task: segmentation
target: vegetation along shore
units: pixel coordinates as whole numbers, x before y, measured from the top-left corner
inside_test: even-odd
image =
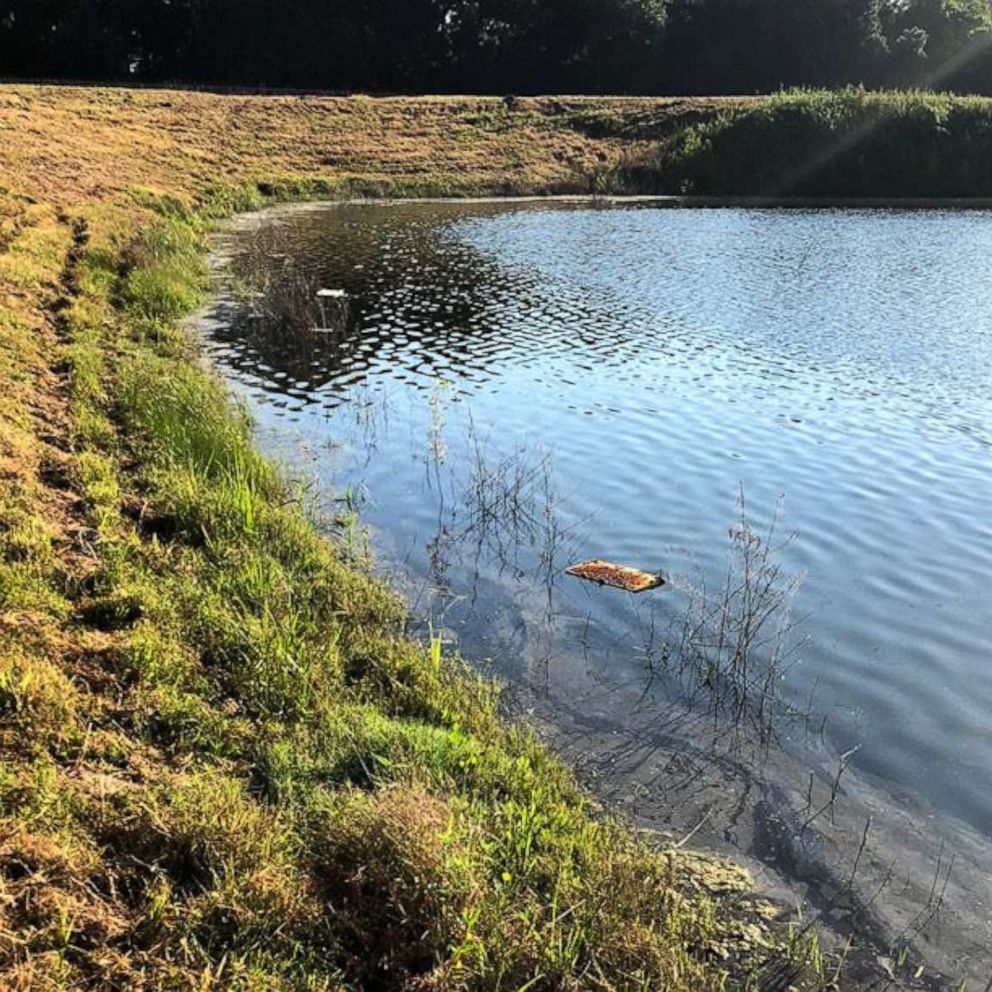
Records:
[[[711,196],[992,196],[992,100],[915,94],[793,92],[773,97],[700,99],[254,97],[180,92],[12,85],[0,88],[0,977],[6,988],[458,989],[712,989],[794,981],[825,982],[824,972],[733,866],[653,843],[600,811],[528,730],[500,720],[497,689],[455,659],[405,638],[403,605],[310,522],[302,497],[253,449],[249,425],[208,371],[180,322],[206,292],[205,235],[216,218],[278,200],[352,197],[663,193]]]

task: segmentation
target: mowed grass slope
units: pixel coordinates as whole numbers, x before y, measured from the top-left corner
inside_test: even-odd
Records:
[[[310,523],[300,496],[255,452],[246,420],[202,367],[180,321],[205,293],[204,238],[213,218],[279,198],[591,192],[654,184],[694,153],[705,154],[760,101],[406,99],[259,97],[102,89],[0,86],[0,985],[8,988],[387,989],[705,989],[753,983],[778,964],[763,921],[771,910],[749,895],[743,872],[680,851],[660,849],[601,814],[530,732],[500,722],[497,691],[456,660],[405,638],[403,605]]]

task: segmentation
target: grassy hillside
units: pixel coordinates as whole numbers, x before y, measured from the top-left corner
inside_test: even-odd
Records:
[[[749,896],[742,871],[680,851],[660,849],[599,814],[565,769],[526,732],[498,720],[496,689],[438,650],[404,638],[402,605],[311,526],[299,497],[253,450],[248,426],[207,372],[178,322],[205,293],[204,237],[213,218],[276,198],[365,195],[553,193],[683,185],[687,176],[709,175],[707,192],[748,174],[719,179],[720,150],[750,113],[776,115],[788,101],[535,100],[274,98],[17,86],[0,88],[0,981],[10,988],[387,989],[707,989],[747,983],[779,966],[769,947],[767,906]]]
[[[992,198],[992,99],[917,93],[869,93],[851,88],[838,92],[796,91],[732,105],[700,115],[700,120],[664,132],[657,147],[633,149],[617,172],[620,185],[642,192],[775,197],[866,198]]]

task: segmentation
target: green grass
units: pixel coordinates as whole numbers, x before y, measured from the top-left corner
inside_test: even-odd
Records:
[[[616,186],[623,189],[709,196],[921,198],[992,197],[992,102],[986,99],[922,92],[874,93],[852,88],[839,91],[794,90],[735,106],[660,134],[653,147],[632,154],[613,174]]]

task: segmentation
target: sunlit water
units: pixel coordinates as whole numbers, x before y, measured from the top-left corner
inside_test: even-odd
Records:
[[[288,212],[233,227],[219,243],[240,274],[264,272],[272,285],[294,279],[303,298],[319,286],[347,291],[347,308],[329,299],[323,311],[274,321],[259,317],[259,298],[228,290],[206,324],[212,359],[253,407],[262,443],[329,498],[354,493],[380,565],[463,654],[570,714],[568,723],[602,735],[644,725],[644,688],[660,705],[678,692],[659,674],[661,645],[686,608],[689,588],[720,584],[743,491],[751,524],[762,532],[776,516],[782,567],[802,580],[778,683],[782,707],[803,711],[777,728],[781,786],[801,797],[807,767],[827,782],[841,753],[857,747],[850,767],[907,822],[948,822],[977,846],[958,863],[973,914],[988,910],[989,869],[980,841],[992,833],[992,347],[992,215],[976,212],[707,210],[500,205],[353,206]],[[602,557],[666,572],[669,587],[637,597],[588,585],[560,573],[570,559]],[[879,820],[878,798],[862,805]],[[735,840],[736,822],[717,831]]]

